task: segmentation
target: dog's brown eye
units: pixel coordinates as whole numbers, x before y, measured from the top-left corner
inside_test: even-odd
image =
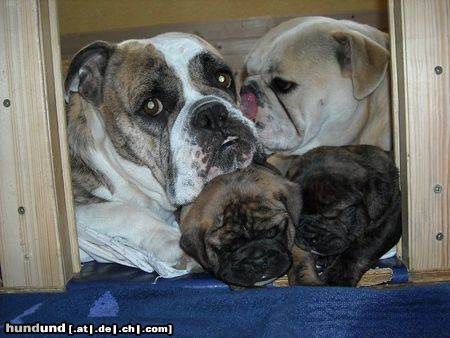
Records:
[[[230,87],[232,83],[232,79],[230,75],[228,73],[222,72],[218,72],[216,76],[219,85],[225,88],[229,88]]]
[[[162,110],[163,106],[161,102],[157,99],[155,98],[151,98],[147,100],[146,100],[143,105],[143,110],[148,114],[152,116],[157,116]]]
[[[276,77],[271,82],[271,87],[276,91],[282,93],[286,93],[290,91],[295,88],[296,84],[293,82],[284,80],[280,78]]]

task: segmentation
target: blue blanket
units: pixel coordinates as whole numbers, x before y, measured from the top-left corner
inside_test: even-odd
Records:
[[[138,324],[140,332],[154,328],[148,326],[172,324],[171,329],[176,337],[397,337],[450,337],[450,284],[388,288],[381,289],[367,288],[305,287],[255,289],[243,291],[231,291],[225,287],[207,288],[187,287],[176,284],[140,282],[96,281],[71,285],[66,293],[0,294],[0,337],[6,337],[5,330],[23,323],[57,324],[66,323],[60,330],[71,328],[82,331],[83,327],[100,332],[111,329],[110,325],[114,325],[116,331],[121,329],[136,330]],[[65,336],[61,333],[43,335],[51,337]],[[78,334],[73,337],[87,336]],[[137,336],[131,332],[128,336]],[[21,337],[33,336],[28,334]]]

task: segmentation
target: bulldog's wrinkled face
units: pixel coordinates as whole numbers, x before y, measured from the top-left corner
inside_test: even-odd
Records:
[[[367,123],[368,115],[356,113],[359,103],[380,84],[386,72],[389,54],[384,48],[357,32],[348,28],[337,20],[313,17],[289,21],[273,29],[259,41],[247,57],[246,66],[247,77],[241,89],[241,108],[245,115],[255,122],[259,138],[265,147],[267,153],[281,153],[287,155],[300,154],[320,145],[340,145],[353,143]]]
[[[246,287],[264,285],[285,274],[292,263],[291,250],[294,238],[294,222],[301,209],[301,203],[299,187],[275,174],[266,168],[258,167],[251,167],[244,170],[218,177],[210,182],[195,201],[184,210],[181,221],[182,235],[180,245],[186,252],[197,260],[205,269],[230,285]]]
[[[327,256],[343,254],[361,233],[360,231],[355,231],[355,227],[362,230],[368,224],[370,220],[362,205],[351,205],[343,209],[341,209],[331,206],[322,209],[323,214],[311,213],[307,211],[300,217],[297,229],[296,238],[296,243],[300,248],[320,256]]]
[[[334,175],[318,171],[314,174],[310,174],[307,178],[302,180],[303,184],[302,194],[304,201],[303,211],[299,218],[296,235],[296,243],[300,248],[321,256],[337,255],[345,252],[357,237],[361,235],[369,223],[370,219],[363,201],[363,192],[360,186],[347,177],[340,175]],[[356,168],[348,167],[349,173]]]
[[[359,146],[327,147],[318,147],[295,159],[287,175],[289,179],[299,184],[302,188],[303,207],[296,230],[296,243],[300,248],[321,256],[339,255],[343,253],[361,237],[370,226],[382,218],[391,201],[396,186],[389,181],[391,177],[395,177],[395,170],[390,167],[389,155],[377,147],[361,145]]]
[[[256,149],[255,129],[250,120],[243,116],[236,106],[237,95],[231,71],[217,52],[205,41],[193,35],[177,33],[168,33],[150,39],[140,40],[128,40],[115,46],[101,41],[88,46],[75,57],[66,84],[66,92],[77,92],[99,112],[111,140],[120,155],[137,164],[149,167],[155,177],[166,190],[172,203],[178,206],[190,202],[198,195],[205,183],[218,175],[234,171],[250,164]]]

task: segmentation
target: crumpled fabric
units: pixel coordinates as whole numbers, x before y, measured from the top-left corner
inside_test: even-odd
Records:
[[[80,250],[80,261],[85,262],[94,260],[101,263],[109,263],[113,262],[132,267],[136,267],[149,273],[156,271],[162,277],[167,278],[171,278],[186,274],[190,272],[189,270],[179,270],[161,261],[155,256],[152,253],[133,246],[122,237],[110,237],[82,225],[78,225],[78,238]]]

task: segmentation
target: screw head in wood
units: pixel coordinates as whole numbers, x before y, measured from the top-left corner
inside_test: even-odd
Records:
[[[21,206],[18,208],[18,213],[22,215],[25,214],[25,208]]]
[[[442,191],[442,186],[439,184],[435,184],[433,187],[433,192],[436,193],[441,193]]]
[[[12,102],[8,99],[4,99],[3,102],[3,106],[6,107],[10,107],[11,103]]]
[[[436,66],[434,69],[435,74],[439,75],[443,73],[443,68],[440,66]]]
[[[444,237],[443,233],[439,232],[438,234],[437,232],[436,239],[439,241],[441,241]]]

